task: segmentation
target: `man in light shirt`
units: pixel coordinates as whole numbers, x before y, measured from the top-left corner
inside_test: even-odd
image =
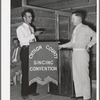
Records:
[[[76,97],[83,97],[83,100],[90,100],[91,98],[91,93],[90,89],[91,89],[90,85],[89,70],[89,56],[88,52],[89,48],[91,48],[94,44],[95,46],[96,40],[96,34],[89,26],[82,24],[83,18],[83,17],[82,13],[78,12],[73,12],[75,13],[72,13],[71,21],[75,27],[75,29],[73,31],[72,38],[70,42],[60,45],[59,46],[60,50],[62,48],[73,48],[72,59],[73,76],[73,78],[75,89],[75,93]],[[77,98],[75,99],[77,100]]]
[[[18,38],[14,38],[12,42],[13,42],[13,44],[14,48],[10,51],[12,51],[11,54],[11,86],[12,84],[15,85],[16,84],[14,80],[14,79],[16,72],[20,72],[18,73],[21,74],[21,66],[20,53],[21,47],[20,49]]]
[[[21,60],[22,74],[22,81],[21,90],[21,94],[23,99],[28,99],[28,95],[33,94],[33,95],[37,95],[36,93],[37,83],[33,83],[30,87],[29,85],[28,78],[28,71],[29,73],[28,69],[29,61],[28,55],[29,57],[29,46],[30,42],[36,42],[36,39],[34,34],[35,32],[34,33],[34,28],[29,25],[33,22],[32,21],[34,16],[33,15],[33,11],[31,9],[27,9],[23,11],[22,14],[22,18],[24,22],[23,23],[23,24],[18,27],[16,31],[17,32],[17,36],[20,42],[21,50],[20,56]]]

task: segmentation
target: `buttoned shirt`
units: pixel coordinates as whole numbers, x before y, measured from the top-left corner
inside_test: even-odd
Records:
[[[75,48],[82,49],[80,48],[85,49],[88,45],[89,48],[93,46],[96,42],[96,33],[88,26],[81,23],[77,26],[76,26],[74,30],[73,31],[72,37],[71,41],[63,45],[65,47],[72,47],[73,49]]]
[[[25,23],[24,23],[18,27],[16,31],[17,32],[17,36],[20,42],[20,46],[22,47],[24,45],[29,45],[30,41],[31,43],[33,39],[36,40],[35,35],[32,33],[34,33],[34,29],[32,27]],[[31,27],[31,32],[30,30]],[[30,27],[30,28],[29,29],[29,27]]]

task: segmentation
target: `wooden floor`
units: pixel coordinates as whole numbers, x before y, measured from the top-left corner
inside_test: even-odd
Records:
[[[47,94],[48,88],[47,84],[46,86],[45,84],[44,86],[38,85],[37,92],[38,93],[40,94],[37,96],[29,96],[29,99],[27,100],[73,100],[69,97],[61,96],[57,95]],[[19,85],[15,85],[17,86],[11,86],[11,92],[10,96],[11,94],[10,98],[12,98],[9,100],[23,100],[21,96],[21,92],[20,89],[21,91],[21,86]],[[94,86],[92,89],[92,99],[90,100],[96,100],[96,89]]]

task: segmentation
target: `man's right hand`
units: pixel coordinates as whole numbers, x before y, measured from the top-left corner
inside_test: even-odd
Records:
[[[86,48],[87,52],[90,52],[90,49],[87,45]]]

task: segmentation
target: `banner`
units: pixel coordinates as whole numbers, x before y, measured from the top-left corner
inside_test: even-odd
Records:
[[[52,82],[56,84],[57,86],[58,84],[58,43],[56,42],[35,42],[37,43],[32,43],[29,48],[29,85],[30,85],[35,82],[37,82],[39,84],[44,85],[48,83],[48,82]]]

